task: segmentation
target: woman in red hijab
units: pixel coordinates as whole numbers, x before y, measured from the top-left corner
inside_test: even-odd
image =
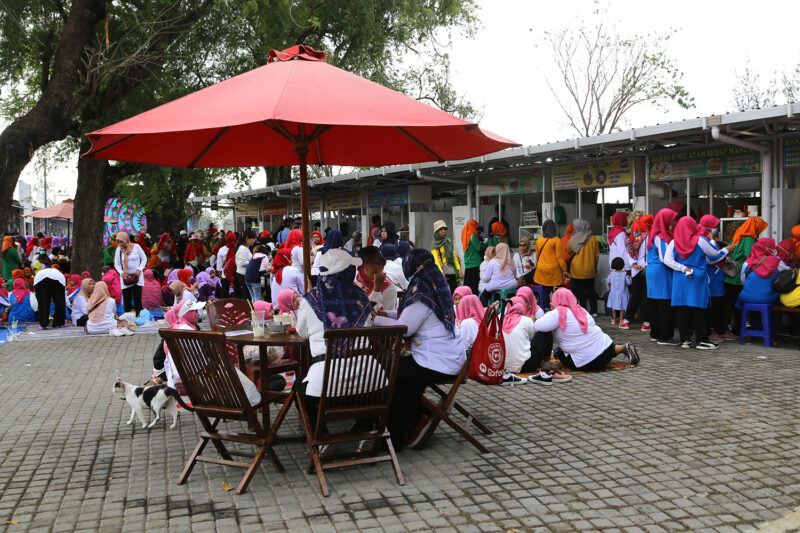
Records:
[[[33,237],[28,243],[26,249],[25,254],[28,259],[28,261],[32,261],[34,254],[39,243],[39,239],[37,237]]]
[[[785,239],[778,244],[777,249],[777,254],[778,256],[787,268],[792,268],[794,261],[794,256],[796,252],[796,246],[795,242],[791,239]]]
[[[736,307],[741,310],[745,304],[774,304],[778,302],[780,294],[772,288],[772,283],[780,270],[781,260],[777,254],[777,249],[774,239],[768,238],[761,238],[756,241],[752,248],[749,256],[742,268],[741,278],[743,282],[743,288],[736,302]]]
[[[628,218],[625,212],[620,211],[615,213],[611,218],[611,222],[613,226],[608,232],[609,256],[609,266],[615,257],[622,257],[624,261],[624,255],[627,244],[627,224]]]

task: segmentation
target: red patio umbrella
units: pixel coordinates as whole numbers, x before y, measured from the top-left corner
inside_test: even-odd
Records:
[[[304,244],[304,264],[307,278],[309,274],[310,226],[308,208],[307,164],[369,166],[464,159],[520,145],[481,129],[477,124],[470,123],[358,76],[327,64],[325,53],[300,45],[281,52],[271,50],[267,64],[87,135],[93,146],[83,157],[139,162],[190,168],[299,165]]]

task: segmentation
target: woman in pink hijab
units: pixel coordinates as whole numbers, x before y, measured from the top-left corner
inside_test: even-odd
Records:
[[[640,359],[637,347],[631,343],[617,344],[595,324],[594,320],[588,312],[577,304],[577,300],[572,292],[565,288],[560,288],[555,291],[551,300],[552,309],[534,323],[536,331],[548,331],[553,333],[554,340],[559,345],[554,351],[555,357],[566,367],[572,370],[587,371],[604,370],[611,360],[623,353],[627,363],[633,366],[637,365]],[[551,374],[543,370],[543,381]]]
[[[672,279],[671,305],[676,311],[680,336],[681,348],[696,348],[702,350],[713,350],[718,348],[718,344],[710,340],[707,322],[710,297],[710,290],[708,281],[709,267],[723,260],[734,249],[732,245],[721,250],[712,245],[706,235],[708,230],[699,225],[690,216],[684,216],[676,223],[673,241],[668,245],[664,254],[664,264],[673,270]],[[696,341],[692,344],[692,332]]]
[[[461,297],[456,308],[456,321],[461,330],[461,337],[465,350],[470,350],[475,341],[486,311],[478,297],[472,294]]]
[[[473,294],[472,289],[468,286],[464,285],[456,288],[453,292],[453,303],[457,310],[457,308],[460,300],[465,296]]]

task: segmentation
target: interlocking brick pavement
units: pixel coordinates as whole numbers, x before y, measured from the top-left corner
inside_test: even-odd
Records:
[[[638,368],[576,377],[572,383],[549,386],[485,387],[472,383],[463,387],[462,402],[494,430],[492,435],[479,437],[493,452],[482,456],[442,426],[425,451],[404,450],[399,457],[407,485],[397,486],[388,464],[336,470],[328,474],[331,496],[323,499],[314,476],[306,475],[307,453],[301,443],[281,443],[275,448],[287,471],[278,475],[269,462],[264,463],[244,496],[223,490],[223,482],[235,486],[243,471],[214,465],[198,465],[186,486],[175,482],[197,438],[199,426],[191,415],[182,411],[176,430],[168,430],[163,422],[150,431],[127,427],[128,406],[109,392],[117,371],[128,381],[143,382],[149,377],[156,336],[102,337],[6,344],[0,351],[0,527],[12,531],[316,531],[629,531],[746,531],[788,513],[800,500],[800,447],[797,402],[800,355],[796,347],[769,349],[757,344],[742,346],[729,342],[714,353],[656,346],[638,331],[612,331],[615,339],[641,342],[642,362]],[[297,431],[294,413],[281,431]]]

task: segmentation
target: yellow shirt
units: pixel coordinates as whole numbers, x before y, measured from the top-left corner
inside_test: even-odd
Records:
[[[561,239],[557,237],[551,238],[540,237],[536,242],[536,254],[537,264],[534,276],[534,283],[545,286],[553,287],[564,285],[563,274],[566,271],[566,262],[564,261],[561,243]]]
[[[443,264],[447,264],[447,260],[446,256],[444,252],[445,250],[444,246],[437,249],[435,248],[431,250],[434,260],[440,271],[444,272]],[[453,252],[453,264],[450,266],[453,266],[455,270],[455,276],[461,278],[461,270],[457,255]]]
[[[570,269],[571,277],[578,279],[591,279],[595,278],[597,271],[597,265],[599,258],[599,247],[597,239],[592,235],[581,248],[577,254],[573,256]],[[567,248],[569,252],[573,252],[569,246]]]
[[[780,301],[783,306],[788,307],[800,307],[800,285],[792,291],[788,293],[780,295]],[[798,271],[798,275],[795,281],[798,284],[800,284],[800,271]]]

